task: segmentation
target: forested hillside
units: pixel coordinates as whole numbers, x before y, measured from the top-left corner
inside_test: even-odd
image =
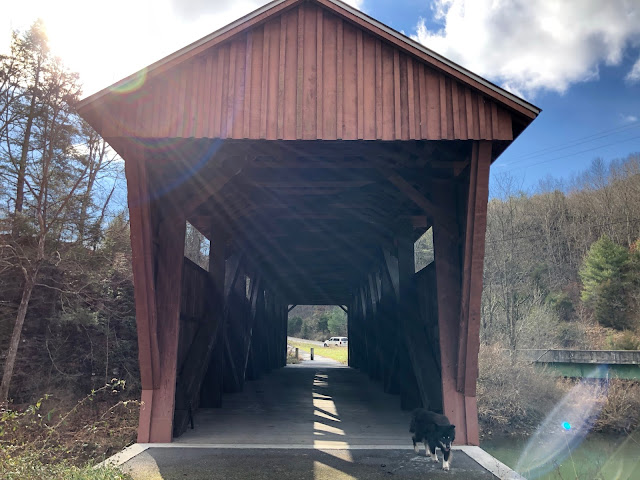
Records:
[[[481,337],[484,343],[499,342],[510,349],[551,347],[600,348],[637,348],[640,317],[640,254],[638,250],[640,234],[640,154],[631,154],[628,158],[607,164],[596,158],[584,172],[569,181],[549,179],[541,183],[538,193],[528,195],[519,191],[514,178],[498,177],[488,208]],[[612,328],[608,333],[597,327]],[[624,337],[616,331],[627,331]]]

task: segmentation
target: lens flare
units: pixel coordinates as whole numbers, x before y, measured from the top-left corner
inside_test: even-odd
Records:
[[[138,90],[143,86],[146,81],[147,76],[147,72],[146,67],[138,72],[134,73],[131,77],[122,82],[110,87],[111,91],[118,93],[123,94],[131,93]]]
[[[606,383],[583,380],[576,384],[555,407],[548,415],[528,442],[521,455],[516,465],[516,470],[522,475],[529,479],[535,479],[545,475],[562,463],[581,442],[589,432],[593,424],[599,415],[603,404],[602,399],[606,397],[607,389]]]

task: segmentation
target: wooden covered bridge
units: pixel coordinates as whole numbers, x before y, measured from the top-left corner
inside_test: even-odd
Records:
[[[405,409],[422,405],[446,413],[457,426],[457,443],[478,445],[476,384],[489,166],[539,113],[538,109],[338,0],[277,0],[81,102],[78,110],[125,160],[130,214],[142,398],[138,442],[168,442],[186,429],[190,413],[200,406],[220,406],[222,393],[242,390],[243,382],[285,365],[288,304],[334,304],[348,307],[349,364],[383,383],[385,391],[400,394]],[[187,220],[211,241],[208,271],[183,258]],[[436,261],[415,274],[414,243],[428,228],[432,228]]]

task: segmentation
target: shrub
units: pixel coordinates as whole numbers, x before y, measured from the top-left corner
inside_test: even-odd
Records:
[[[599,416],[594,425],[595,429],[602,432],[623,433],[628,433],[636,429],[640,423],[640,382],[616,379],[612,379],[602,383],[601,394],[602,409]]]
[[[517,432],[521,434],[534,429],[546,415],[552,407],[561,397],[562,392],[558,387],[555,380],[536,369],[530,363],[517,359],[513,352],[501,348],[497,345],[481,345],[479,357],[479,375],[477,389],[478,415],[482,426],[483,434],[491,434],[496,429],[506,432]]]
[[[630,331],[626,330],[620,336],[616,338],[612,337],[609,338],[609,342],[611,349],[616,350],[640,350],[640,338]]]

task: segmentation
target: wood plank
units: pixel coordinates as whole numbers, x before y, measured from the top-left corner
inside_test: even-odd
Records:
[[[376,129],[376,139],[382,139],[383,133],[383,92],[382,87],[383,83],[382,54],[382,45],[379,39],[375,39],[375,99],[376,107],[375,111]]]
[[[211,110],[213,110],[213,104],[211,87],[214,76],[214,57],[211,55],[207,55],[205,62],[205,71],[203,80],[203,103],[205,107],[203,110],[202,121],[202,137],[206,137],[211,138]],[[248,107],[246,111],[250,111]]]
[[[491,105],[491,138],[496,139],[499,137],[500,133],[498,114],[497,110],[498,110],[496,102],[491,102],[490,107]]]
[[[393,51],[387,44],[382,44],[382,114],[383,118],[382,125],[382,140],[394,140],[395,112],[394,85],[394,56]]]
[[[246,47],[245,70],[245,92],[243,106],[243,115],[242,138],[249,138],[251,130],[251,110],[252,94],[254,93],[253,80],[253,67],[252,63],[253,57],[253,31],[248,31],[246,38]]]
[[[316,136],[319,140],[323,138],[323,128],[324,124],[323,117],[323,95],[324,91],[323,84],[324,76],[323,68],[324,64],[323,51],[324,38],[323,40],[323,25],[324,23],[323,8],[316,8],[316,43],[317,47],[316,54],[316,69],[317,67],[316,84]]]
[[[267,94],[267,115],[266,138],[270,140],[277,140],[278,91],[278,83],[279,73],[278,69],[280,40],[280,21],[277,19],[266,24],[266,28],[270,29],[269,36],[269,57],[267,74],[269,79]]]
[[[500,108],[498,111],[499,123],[499,140],[513,140],[513,136],[512,121],[511,115],[505,110]]]
[[[244,104],[247,86],[246,80],[247,46],[246,38],[239,38],[237,42],[237,48],[235,66],[235,81],[236,85],[234,93],[233,102],[232,125],[230,131],[232,138],[243,138],[244,110]]]
[[[279,57],[279,65],[278,70],[279,74],[278,81],[278,102],[277,125],[277,138],[282,140],[285,136],[284,132],[285,110],[285,63],[287,27],[287,15],[281,15],[280,20],[281,20],[279,36],[280,36]]]
[[[465,105],[466,119],[466,123],[467,135],[468,139],[478,139],[474,132],[474,128],[475,120],[474,122],[473,112],[471,92],[469,88],[465,87],[464,90]]]
[[[441,106],[440,102],[441,98],[440,91],[440,84],[439,75],[434,71],[427,68],[426,71],[426,87],[427,109],[427,117],[426,121],[427,125],[427,139],[432,140],[438,140],[442,138],[441,131]]]
[[[399,51],[395,48],[393,51],[393,79],[394,117],[394,122],[393,137],[396,139],[401,139],[401,106],[400,91],[401,87],[400,82],[400,74]]]
[[[457,82],[453,81],[451,83],[451,101],[452,111],[453,133],[453,139],[461,139],[462,137],[460,118],[460,110],[459,101],[458,86]]]
[[[336,58],[336,72],[337,84],[336,107],[336,139],[344,139],[343,99],[344,85],[343,65],[344,66],[343,60],[344,42],[343,32],[344,24],[342,20],[338,19],[337,23]]]
[[[267,139],[268,108],[269,76],[269,72],[270,64],[269,60],[270,48],[270,30],[266,24],[263,27],[263,50],[261,60],[262,58],[261,93],[261,104],[260,111],[261,115],[260,122],[260,139]]]
[[[237,42],[230,42],[228,58],[226,55],[225,70],[225,78],[223,82],[223,91],[225,95],[224,106],[224,112],[221,124],[221,138],[228,138],[232,137],[233,120],[235,115],[234,108],[235,99],[236,79]]]
[[[178,94],[177,115],[178,119],[176,136],[184,138],[187,128],[186,126],[187,118],[186,106],[188,102],[186,97],[187,93],[188,77],[187,73],[182,69],[180,72],[180,81]]]
[[[446,90],[446,80],[444,75],[439,75],[439,97],[440,101],[439,105],[440,123],[440,138],[444,139],[448,139],[448,110]]]
[[[486,122],[485,105],[485,100],[483,96],[477,95],[478,111],[479,139],[487,139],[488,135]]]
[[[400,74],[400,124],[401,140],[408,140],[410,137],[410,119],[412,112],[409,107],[409,96],[408,85],[409,81],[408,76],[408,59],[406,55],[401,55],[399,64]]]
[[[324,15],[323,36],[323,95],[323,129],[324,139],[333,140],[337,139],[337,36],[337,18],[334,16]]]
[[[416,128],[415,105],[416,93],[414,85],[414,77],[413,60],[411,57],[407,57],[407,99],[408,117],[409,139],[417,139]]]
[[[298,57],[298,14],[296,10],[286,13],[287,17],[287,26],[285,47],[286,51],[285,56],[284,93],[284,139],[289,140],[295,140],[297,132],[297,79]]]
[[[349,24],[344,24],[343,29],[343,88],[343,139],[348,140],[353,140],[357,139],[358,131],[358,123],[357,110],[358,112],[357,97],[358,88],[357,83],[357,30]]]
[[[303,4],[298,8],[305,9],[304,22],[304,39],[303,88],[302,97],[303,101],[302,110],[302,138],[306,140],[317,139],[316,119],[317,95],[317,73],[316,69],[317,55],[316,41],[317,35],[316,29],[317,25],[317,16],[314,7],[310,4]]]
[[[215,76],[216,80],[212,83],[211,88],[212,94],[214,97],[215,102],[213,111],[210,113],[213,118],[210,117],[210,123],[212,126],[212,136],[216,138],[220,138],[221,132],[222,93],[222,88],[224,72],[224,54],[222,49],[218,49],[215,61]]]
[[[363,31],[357,28],[356,33],[356,46],[357,68],[357,77],[356,81],[357,87],[357,139],[364,139],[365,108],[364,97],[364,86],[366,82],[364,75],[364,56]]]
[[[371,36],[364,34],[363,40],[363,109],[366,114],[363,114],[363,138],[367,140],[372,140],[376,139],[376,62],[376,42]]]
[[[428,120],[428,106],[429,100],[427,96],[427,75],[425,66],[421,64],[417,64],[419,84],[419,111],[420,139],[429,139],[427,126]]]
[[[297,62],[296,113],[296,139],[303,139],[303,93],[304,71],[304,9],[299,7],[297,10],[298,14],[298,21],[297,26],[298,30],[297,35]]]
[[[264,28],[257,28],[252,31],[252,44],[253,48],[252,59],[251,87],[250,106],[250,123],[249,132],[245,133],[247,138],[260,138],[261,130],[262,102],[262,96],[264,80],[263,73],[263,61],[264,49],[263,42]]]

